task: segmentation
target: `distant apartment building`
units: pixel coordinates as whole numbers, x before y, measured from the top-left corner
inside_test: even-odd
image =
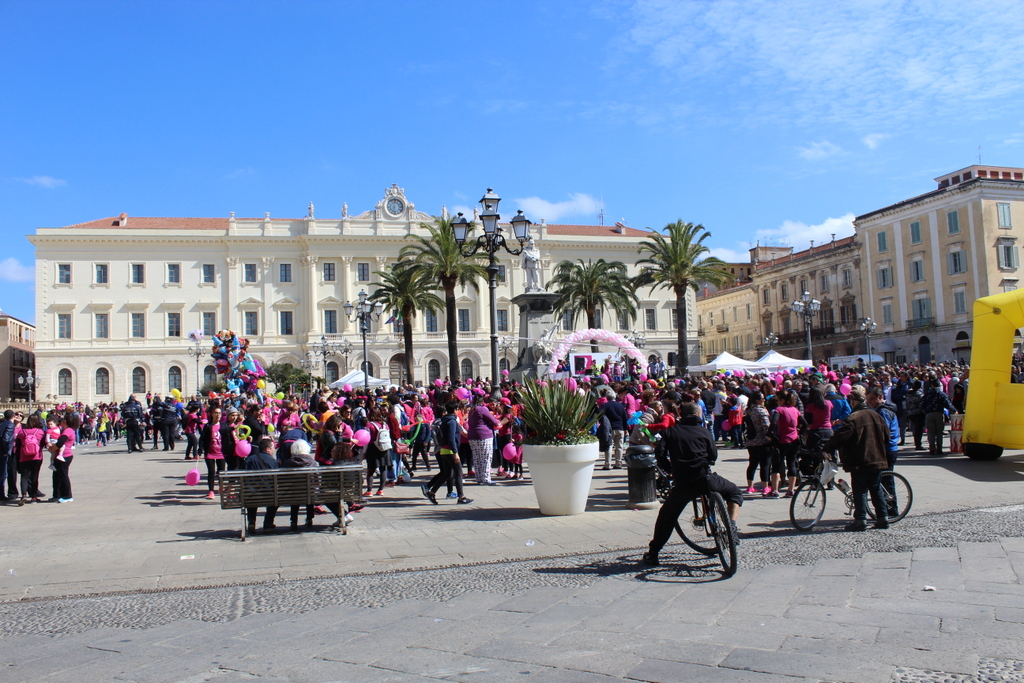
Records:
[[[34,378],[35,360],[35,326],[11,316],[0,312],[0,369],[0,399],[6,401],[10,399],[27,401],[30,397],[29,377]],[[37,392],[33,397],[38,398]]]
[[[701,363],[709,362],[724,351],[744,359],[753,360],[759,357],[757,350],[761,340],[761,325],[755,289],[748,276],[745,282],[715,291],[710,287],[703,288],[697,299],[698,323],[698,335]]]
[[[866,299],[863,314],[878,324],[872,348],[889,362],[969,361],[972,343],[972,304],[977,298],[1017,289],[1020,276],[1019,243],[1024,233],[1024,168],[975,165],[936,178],[937,189],[857,217],[854,222],[858,241],[862,244]]]

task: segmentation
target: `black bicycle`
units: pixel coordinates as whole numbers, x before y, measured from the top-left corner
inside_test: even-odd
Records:
[[[821,520],[825,510],[828,488],[831,483],[842,494],[847,508],[846,515],[851,515],[855,505],[850,483],[837,477],[839,470],[836,462],[819,451],[805,448],[798,455],[798,464],[801,475],[801,481],[795,490],[790,506],[790,519],[795,529],[808,532]],[[882,497],[887,510],[887,520],[890,524],[902,520],[909,512],[913,503],[913,491],[907,479],[900,474],[888,470],[881,473]],[[874,521],[876,514],[873,505],[869,503],[867,513]]]
[[[694,499],[687,509],[693,511],[688,515],[686,509],[674,526],[677,532],[689,548],[709,558],[717,554],[726,576],[731,578],[737,570],[737,542],[730,520],[726,503],[719,493],[710,491]],[[659,467],[656,480],[657,496],[663,504],[672,488],[671,475]],[[690,532],[684,531],[684,527]]]

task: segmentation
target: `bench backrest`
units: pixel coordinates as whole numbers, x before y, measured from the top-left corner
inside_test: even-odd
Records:
[[[338,466],[248,471],[229,471],[221,474],[220,496],[222,509],[235,509],[245,507],[257,507],[299,505],[316,505],[329,503],[352,502],[360,499],[362,489],[363,469],[360,464]]]

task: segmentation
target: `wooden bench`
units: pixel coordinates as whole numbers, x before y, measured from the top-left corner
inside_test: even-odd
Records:
[[[322,467],[244,471],[227,471],[220,474],[220,500],[222,509],[240,509],[242,517],[241,539],[245,542],[247,525],[246,508],[256,508],[335,504],[349,504],[361,502],[362,496],[364,466],[360,463],[347,464]],[[347,534],[347,525],[345,521],[347,506],[343,506],[339,528],[343,534]]]

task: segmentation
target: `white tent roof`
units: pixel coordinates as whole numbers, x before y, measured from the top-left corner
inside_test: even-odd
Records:
[[[362,370],[355,370],[328,385],[330,389],[341,389],[345,384],[349,384],[355,389],[364,386],[364,374]],[[391,385],[390,381],[369,376],[366,383],[371,387],[378,387]]]
[[[738,369],[755,371],[763,369],[758,362],[743,360],[727,352],[721,352],[714,360],[707,364],[698,366],[691,366],[687,369],[692,372],[714,372],[724,370],[733,370]]]
[[[812,365],[810,361],[794,359],[786,356],[772,349],[756,361],[757,364],[769,370],[785,368],[809,367]]]

